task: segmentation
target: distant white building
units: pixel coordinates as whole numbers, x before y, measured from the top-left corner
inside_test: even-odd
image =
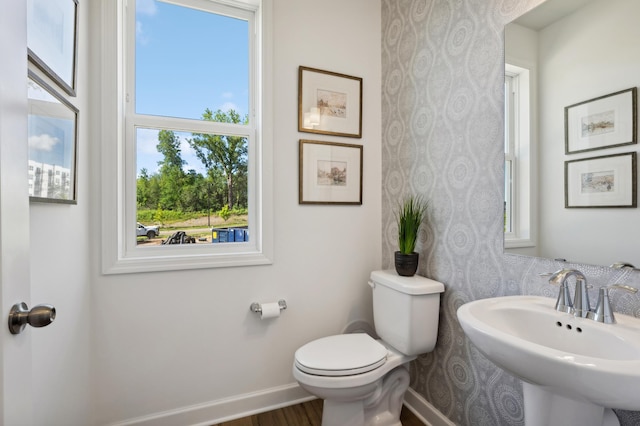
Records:
[[[37,197],[61,199],[72,199],[71,191],[72,183],[71,169],[63,167],[29,160],[29,196]]]

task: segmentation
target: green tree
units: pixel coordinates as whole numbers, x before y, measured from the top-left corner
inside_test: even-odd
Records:
[[[224,205],[217,214],[226,222],[231,215],[228,205]]]
[[[164,130],[160,130],[158,134],[158,140],[157,149],[165,158],[157,163],[161,168],[161,173],[163,169],[168,169],[177,168],[181,170],[185,162],[181,157],[180,139],[173,131]]]
[[[159,204],[161,191],[160,184],[160,178],[158,174],[155,174],[150,177],[149,184],[149,196],[146,208],[150,209],[154,209],[158,208]]]
[[[157,174],[149,175],[147,168],[140,169],[140,174],[137,179],[137,205],[138,209],[157,209],[160,196],[160,185],[159,183],[160,179]]]
[[[137,179],[137,204],[138,208],[147,208],[148,204],[150,200],[150,180],[147,169],[145,168],[140,170],[140,174]]]
[[[193,138],[187,141],[210,174],[216,169],[222,172],[226,180],[227,193],[226,197],[229,208],[233,208],[236,179],[238,175],[246,171],[247,163],[247,139],[239,136],[203,134],[193,134]],[[248,124],[248,115],[243,118],[233,109],[224,112],[219,109],[214,113],[210,109],[206,109],[202,116],[203,120],[223,123],[242,124]]]
[[[216,211],[226,204],[227,196],[226,183],[226,179],[222,171],[218,169],[213,169],[207,171],[207,189],[208,203],[207,208]]]
[[[235,181],[235,190],[234,194],[235,198],[234,208],[242,207],[247,208],[248,192],[248,176],[246,164],[244,164],[237,174]]]
[[[157,150],[164,156],[163,160],[158,162],[160,179],[160,197],[158,201],[158,207],[167,210],[178,210],[182,207],[180,202],[183,190],[183,186],[185,181],[185,173],[182,168],[185,163],[181,156],[180,139],[173,131],[161,130],[158,134],[158,139]]]

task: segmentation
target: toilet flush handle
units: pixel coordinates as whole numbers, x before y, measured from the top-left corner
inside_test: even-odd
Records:
[[[375,283],[373,281],[369,280],[368,283],[368,284],[371,288],[375,288]]]

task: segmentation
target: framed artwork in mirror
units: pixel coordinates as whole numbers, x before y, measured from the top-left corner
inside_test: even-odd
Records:
[[[71,96],[75,96],[76,68],[77,56],[78,0],[27,0],[27,31],[28,59],[49,77],[65,92]]]
[[[76,180],[77,122],[78,110],[51,87],[30,71],[27,90],[28,98],[28,135],[29,157],[28,165],[29,195],[31,201],[76,204]]]
[[[565,208],[602,207],[637,207],[637,152],[611,155],[574,160],[565,162]]]
[[[331,204],[362,205],[362,197],[363,146],[359,145],[303,140],[299,140],[299,204]]]
[[[298,131],[304,132],[358,138],[362,138],[362,78],[354,77],[338,73],[300,66],[299,70],[298,91]]]
[[[637,143],[637,88],[634,87],[565,107],[565,153],[569,154]]]

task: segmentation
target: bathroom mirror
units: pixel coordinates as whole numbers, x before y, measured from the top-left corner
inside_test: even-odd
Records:
[[[513,215],[523,219],[522,228],[525,238],[518,240],[505,232],[505,252],[598,265],[610,265],[621,260],[640,268],[640,210],[636,207],[595,207],[565,208],[565,192],[573,189],[565,183],[565,163],[584,159],[583,164],[604,164],[603,172],[609,173],[616,166],[610,166],[606,158],[611,155],[635,153],[640,149],[637,143],[637,127],[632,128],[634,139],[623,145],[611,144],[587,150],[565,150],[565,108],[577,104],[589,106],[588,115],[596,114],[598,102],[586,102],[597,98],[615,99],[614,93],[640,86],[640,26],[636,23],[640,12],[640,0],[547,0],[505,27],[505,65],[527,70],[524,83],[530,90],[531,123],[525,134],[530,138],[530,146],[525,141],[520,160],[530,164],[530,179],[526,179],[527,167],[514,162],[516,180],[523,177],[513,191],[505,190],[522,210]],[[628,126],[637,118],[637,109],[633,108],[622,114],[621,106],[614,102],[605,109],[614,111],[616,123],[626,120]],[[634,163],[634,172],[627,180],[638,182]]]

